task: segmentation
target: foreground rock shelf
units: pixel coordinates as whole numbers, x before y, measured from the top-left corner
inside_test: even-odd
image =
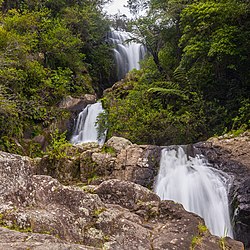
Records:
[[[185,250],[190,248],[197,249],[221,249],[222,244],[234,250],[244,249],[242,243],[226,238],[221,238],[211,235],[203,225],[203,220],[199,217],[184,210],[182,206],[170,201],[160,201],[158,196],[146,188],[132,182],[113,179],[105,181],[99,185],[85,186],[81,188],[73,186],[64,186],[50,176],[40,175],[35,175],[36,171],[32,160],[26,157],[0,152],[0,232],[0,249],[26,249],[54,249],[130,249],[181,249]]]

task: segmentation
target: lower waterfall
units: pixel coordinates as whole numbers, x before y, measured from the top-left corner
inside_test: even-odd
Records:
[[[192,157],[187,156],[182,147],[178,147],[178,149],[163,149],[161,155],[160,168],[155,186],[155,192],[159,195],[162,200],[172,200],[182,204],[186,210],[197,214],[203,218],[206,225],[212,234],[222,237],[227,235],[233,238],[232,228],[231,226],[229,214],[227,191],[228,187],[228,177],[220,171],[215,169],[211,168],[206,160],[201,158],[200,156]]]
[[[87,105],[85,109],[81,112],[79,114],[77,118],[73,134],[71,139],[70,142],[74,144],[91,142],[95,142],[99,144],[99,145],[103,145],[105,141],[106,137],[106,133],[105,133],[99,137],[97,128],[96,123],[98,115],[104,112],[102,106],[103,105],[99,102],[96,103]]]

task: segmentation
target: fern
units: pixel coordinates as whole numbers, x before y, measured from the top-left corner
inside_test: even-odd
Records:
[[[190,82],[184,69],[179,67],[174,71],[173,77],[174,75],[174,80],[175,78],[176,82],[182,83],[182,85],[186,85],[190,83]]]
[[[178,83],[176,82],[166,81],[168,82],[164,81],[160,81],[158,82],[154,82],[154,87],[157,87],[169,89],[180,89],[180,87]]]
[[[146,91],[150,94],[152,94],[160,98],[164,98],[178,97],[184,100],[188,100],[188,96],[184,94],[184,92],[180,90],[176,89],[170,89],[166,88],[154,87],[155,88],[151,88]]]

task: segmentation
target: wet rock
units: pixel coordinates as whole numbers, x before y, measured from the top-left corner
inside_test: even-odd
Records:
[[[213,138],[208,141],[195,144],[196,149],[204,155],[214,167],[226,173],[231,177],[232,181],[229,195],[229,199],[231,210],[232,226],[233,224],[234,235],[237,240],[244,242],[246,249],[250,248],[250,149],[250,135],[248,131],[240,136],[235,138],[227,137]]]
[[[232,221],[235,237],[236,239],[241,241],[245,243],[246,248],[250,249],[250,176],[245,178],[241,181],[239,181],[239,183],[233,185],[233,189],[231,193],[232,193],[230,198],[232,209],[232,215],[233,221]]]

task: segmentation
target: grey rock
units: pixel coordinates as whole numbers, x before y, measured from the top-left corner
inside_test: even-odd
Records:
[[[120,153],[122,149],[124,149],[133,144],[128,140],[124,138],[120,137],[119,137],[114,136],[110,138],[105,144],[107,147],[111,147],[114,148],[117,153]]]
[[[170,201],[161,202],[158,196],[144,187],[127,181],[111,180],[105,181],[97,187],[81,188],[74,186],[64,186],[55,179],[50,176],[34,174],[36,170],[31,159],[6,153],[0,151],[0,250],[12,249],[16,250],[25,249],[45,250],[68,249],[84,249],[88,250],[93,249],[131,250],[136,249],[171,249],[186,250],[191,246],[193,237],[197,235],[209,246],[213,244],[214,249],[220,249],[218,237],[213,236],[208,232],[201,234],[198,227],[200,223],[204,223],[202,219],[196,215],[185,211],[182,206]],[[232,249],[239,250],[243,245],[239,242],[225,239],[225,243]],[[211,250],[208,246],[201,249]]]
[[[118,154],[116,158],[114,170],[111,177],[122,180],[126,180],[134,182],[143,186],[152,188],[155,178],[158,172],[160,159],[161,149],[160,147],[147,145],[148,146],[131,145],[121,150],[120,154]]]

